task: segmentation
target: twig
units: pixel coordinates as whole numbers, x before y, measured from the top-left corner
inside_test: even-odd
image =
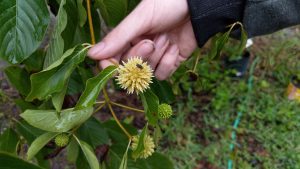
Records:
[[[110,104],[124,108],[130,110],[142,113],[144,113],[144,110],[137,109],[132,107],[128,106],[118,103],[117,103],[110,101]]]

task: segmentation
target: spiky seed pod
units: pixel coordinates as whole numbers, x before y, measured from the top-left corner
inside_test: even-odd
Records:
[[[143,158],[145,159],[153,154],[154,152],[155,145],[153,140],[151,136],[147,135],[146,134],[144,141],[144,150],[139,154],[137,158]],[[133,151],[136,150],[139,143],[139,137],[141,136],[136,135],[138,136],[133,136],[132,140],[132,144],[131,147]]]
[[[69,136],[65,133],[64,133],[57,135],[55,138],[55,144],[60,147],[62,147],[66,146],[69,142]]]
[[[168,104],[162,103],[164,104],[160,104],[158,107],[158,114],[159,118],[164,119],[166,119],[172,116],[173,114],[172,107]]]
[[[141,93],[147,89],[149,88],[150,83],[152,83],[153,71],[150,66],[139,57],[135,57],[128,59],[128,61],[119,66],[118,71],[117,81],[123,89],[127,90],[127,94],[138,93],[136,94]]]

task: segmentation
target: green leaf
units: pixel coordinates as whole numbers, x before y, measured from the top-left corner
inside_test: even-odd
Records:
[[[76,163],[79,153],[79,147],[75,139],[73,137],[67,147],[67,157],[68,161],[72,163]]]
[[[149,157],[145,160],[143,160],[137,161],[138,164],[142,164],[140,169],[146,169],[144,168],[153,169],[174,169],[174,167],[172,163],[169,158],[159,153],[154,153],[153,155]],[[131,169],[130,165],[128,169]]]
[[[137,159],[142,151],[144,151],[145,147],[144,146],[144,142],[146,141],[144,141],[147,135],[148,131],[148,125],[149,124],[145,125],[140,135],[139,136],[138,144],[136,149],[132,152],[132,157],[135,159]]]
[[[61,92],[68,81],[69,78],[73,71],[76,67],[79,64],[83,61],[86,55],[87,51],[87,47],[84,48],[84,47],[80,45],[76,47],[65,52],[63,56],[58,60],[51,65],[46,69],[38,73],[33,74],[30,79],[31,79],[31,90],[26,99],[27,101],[31,101],[35,99],[43,100],[50,96],[54,93]]]
[[[128,155],[128,151],[130,147],[131,141],[132,140],[130,140],[127,147],[122,159],[119,169],[127,169],[127,165]]]
[[[52,102],[56,110],[56,111],[60,112],[62,108],[66,92],[67,92],[68,84],[67,82],[61,92],[55,93],[53,94],[52,98]]]
[[[58,61],[63,54],[64,50],[64,41],[62,37],[62,33],[66,27],[68,18],[67,19],[67,14],[65,8],[66,0],[61,0],[61,1],[58,13],[56,17],[56,26],[55,26],[53,34],[46,54],[44,64],[44,68],[46,68],[56,61],[57,59]]]
[[[130,154],[130,150],[129,153],[127,161],[127,165],[128,163],[127,169],[174,169],[174,167],[172,163],[169,158],[159,153],[155,153],[146,159],[139,159],[135,160],[131,158]],[[115,144],[111,146],[109,150],[107,164],[109,169],[119,169],[119,164],[121,163],[122,159],[122,155],[123,153],[126,149],[126,145],[122,144]]]
[[[41,49],[39,49],[37,50],[25,60],[23,62],[24,65],[26,70],[29,72],[37,72],[41,71],[43,67],[43,63],[45,55],[45,51]]]
[[[68,84],[67,93],[68,95],[72,95],[81,94],[83,91],[85,86],[85,82],[83,82],[78,70],[78,66],[79,67],[78,65],[75,71],[74,70],[70,77]],[[90,70],[92,69],[87,69]],[[93,78],[93,75],[92,76]]]
[[[139,4],[140,0],[128,0],[128,13],[129,13]]]
[[[83,43],[75,43],[77,44],[72,43],[74,40],[75,36],[77,36],[77,34],[75,34],[77,26],[78,27],[83,28],[78,25],[79,23],[78,17],[79,18],[77,9],[77,5],[75,0],[66,0],[66,3],[64,7],[66,11],[67,15],[67,24],[61,35],[64,41],[64,49],[68,49],[73,47],[76,45],[81,44]],[[90,41],[86,41],[84,43],[88,42]]]
[[[27,159],[30,160],[42,149],[45,145],[57,135],[60,133],[56,133],[48,132],[46,133],[45,133],[36,138],[32,143],[29,148],[27,154]]]
[[[127,13],[127,0],[96,0],[96,6],[100,8],[100,11],[103,18],[108,26],[113,27],[117,25],[118,25],[119,22],[123,20]]]
[[[85,22],[86,24],[87,18],[87,14],[85,9],[82,3],[83,3],[83,0],[77,0],[77,4],[79,20],[79,24],[81,27],[84,26]]]
[[[154,138],[154,142],[156,146],[159,146],[159,141],[162,137],[162,132],[160,126],[157,124],[154,129],[153,138]]]
[[[92,114],[93,112],[93,107],[83,109],[79,110],[69,109],[63,110],[59,115],[56,111],[52,110],[27,110],[23,113],[20,116],[26,120],[27,122],[33,126],[46,131],[55,132],[66,132],[75,127],[81,124],[87,120]]]
[[[157,96],[149,89],[144,92],[140,94],[141,99],[144,107],[145,113],[146,111],[146,116],[148,120],[149,124],[153,125],[154,127],[157,124],[158,118],[157,112],[158,110],[159,101]]]
[[[15,103],[22,112],[28,109],[37,109],[35,108],[37,107],[32,104],[28,102],[27,102],[24,100],[20,98],[19,99],[15,99],[14,101]]]
[[[39,167],[25,161],[16,157],[10,155],[3,152],[0,152],[0,169],[43,169]]]
[[[44,133],[45,132],[41,130],[30,125],[25,121],[21,119],[21,120],[18,121],[16,126],[17,132],[21,134],[29,143],[32,143],[35,139],[35,138]]]
[[[79,140],[75,135],[73,135],[75,139],[76,139],[82,150],[89,164],[91,169],[98,169],[100,168],[99,163],[96,156],[95,155],[92,148],[88,144],[83,141]]]
[[[111,138],[112,142],[126,142],[128,141],[128,137],[127,136],[117,124],[114,120],[110,120],[103,123],[103,124],[106,129],[108,133],[110,138]],[[122,123],[122,124],[127,131],[131,134],[134,135],[138,134],[137,129],[133,126],[128,124]]]
[[[159,99],[161,102],[170,104],[170,103],[174,102],[175,98],[175,97],[172,90],[172,86],[166,81],[159,81],[155,78],[153,78],[153,82],[150,86],[151,90],[159,97]]]
[[[19,63],[31,55],[39,46],[42,41],[48,25],[49,21],[49,14],[47,6],[44,0],[0,0],[0,12],[1,10],[0,19],[0,58],[1,58],[13,64]]]
[[[25,95],[27,95],[30,91],[30,80],[29,78],[30,76],[25,70],[18,66],[9,66],[4,70],[7,77],[11,84],[18,90],[20,94]]]
[[[92,117],[88,120],[77,130],[78,136],[80,139],[90,144],[94,148],[95,148],[100,145],[105,144],[109,144],[109,137],[107,132],[103,124],[100,123],[96,118]]]
[[[9,153],[16,154],[17,147],[19,140],[17,133],[12,129],[10,128],[6,130],[5,130],[1,136],[0,137],[0,151],[4,151]]]
[[[244,29],[242,24],[239,22],[237,22],[229,26],[230,28],[227,32],[223,33],[219,33],[213,37],[212,42],[211,40],[212,45],[211,50],[209,53],[209,58],[213,59],[214,58],[219,56],[226,43],[228,42],[230,35],[232,31],[235,26],[240,26],[241,28],[241,42],[239,47],[237,51],[234,55],[236,55],[240,56],[242,53],[246,45],[247,39],[247,34]]]
[[[108,80],[113,76],[117,69],[117,67],[115,66],[109,66],[103,70],[96,76],[92,78],[87,81],[86,87],[84,91],[76,105],[75,109],[80,109],[88,107],[93,106],[100,92]]]

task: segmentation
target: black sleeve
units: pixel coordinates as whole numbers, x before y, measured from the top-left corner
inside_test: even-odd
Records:
[[[227,26],[235,22],[243,20],[244,9],[245,5],[245,0],[188,0],[188,2],[190,13],[190,17],[198,44],[199,47],[202,47],[210,37],[216,34],[216,33],[225,31]]]
[[[198,47],[202,47],[210,37],[216,34],[216,33],[225,31],[227,26],[237,21],[242,22],[248,34],[249,38],[274,32],[280,29],[295,25],[300,24],[300,0],[188,0],[189,7],[190,11],[191,20],[196,38],[198,43]],[[238,36],[237,32],[234,32],[234,37]]]
[[[260,35],[268,34],[276,31],[280,29],[295,25],[300,24],[300,0],[247,0],[246,6],[245,6],[243,22],[244,25],[249,37],[252,37]]]

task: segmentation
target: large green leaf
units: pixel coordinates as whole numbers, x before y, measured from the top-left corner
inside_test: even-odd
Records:
[[[39,167],[25,161],[16,157],[10,155],[3,152],[0,152],[0,169],[43,169]]]
[[[13,64],[19,63],[31,55],[39,46],[42,41],[48,25],[49,21],[49,14],[47,6],[44,0],[0,0],[0,26],[0,58],[4,59]]]
[[[166,103],[172,103],[175,99],[175,97],[172,90],[172,86],[166,81],[159,81],[155,78],[154,77],[153,82],[150,86],[153,91],[159,98],[161,102]]]
[[[93,112],[93,107],[83,109],[79,110],[70,109],[64,110],[59,114],[55,111],[53,110],[27,110],[23,113],[20,116],[26,120],[27,122],[33,126],[46,131],[55,132],[66,132],[75,127],[81,124],[87,120],[92,114]]]
[[[122,159],[119,169],[127,169],[128,157],[128,151],[130,147],[131,143],[131,140],[130,140],[127,147]]]
[[[146,111],[146,116],[148,120],[149,124],[153,125],[154,127],[157,124],[158,118],[157,112],[158,110],[159,101],[157,96],[149,89],[144,92],[140,94],[141,98],[144,107],[145,113]]]
[[[95,148],[100,145],[105,144],[109,144],[109,137],[107,132],[103,124],[101,124],[98,120],[93,117],[92,117],[84,123],[78,130],[77,132],[80,139],[88,143],[94,148]]]
[[[30,125],[25,121],[22,119],[18,121],[16,126],[17,132],[21,134],[29,143],[32,143],[35,139],[35,138],[44,133],[45,132],[41,130]]]
[[[55,93],[54,93],[52,97],[52,101],[53,105],[56,110],[56,111],[60,112],[62,108],[66,92],[67,92],[67,89],[68,87],[66,83],[61,92]]]
[[[129,153],[127,161],[127,169],[174,169],[174,167],[171,161],[165,156],[159,153],[154,153],[149,157],[146,159],[139,159],[135,160],[131,158],[131,154],[130,156],[131,151],[127,152]],[[120,165],[122,161],[122,155],[126,149],[126,144],[114,144],[114,145],[110,147],[108,155],[107,165],[108,165],[107,169],[119,169]]]
[[[5,69],[5,73],[11,84],[18,90],[20,94],[25,95],[27,95],[30,91],[30,80],[29,78],[30,76],[25,70],[18,66],[10,66]]]
[[[117,67],[115,66],[109,66],[103,70],[96,76],[92,78],[87,81],[86,87],[77,104],[75,108],[78,109],[80,109],[88,107],[93,106],[101,90],[109,79],[113,76],[117,69]]]
[[[9,128],[10,129],[5,130],[1,136],[0,134],[0,151],[3,151],[8,152],[14,154],[16,154],[17,146],[17,145],[19,141],[19,140],[18,136],[14,130]]]
[[[50,41],[49,47],[46,54],[44,64],[44,68],[46,68],[49,66],[61,57],[64,51],[64,41],[61,34],[63,34],[62,33],[66,27],[68,18],[67,17],[67,13],[65,9],[66,0],[61,0],[61,1],[58,13],[56,17],[56,24],[52,37]]]
[[[25,60],[22,63],[24,64],[25,68],[28,72],[38,72],[42,70],[43,66],[44,58],[46,53],[45,52],[43,49],[39,49],[37,50]]]
[[[67,160],[72,163],[76,163],[79,153],[79,147],[76,140],[73,137],[67,147]]]
[[[137,6],[140,1],[141,0],[128,0],[128,13],[129,13]]]
[[[105,21],[107,25],[113,27],[115,26],[126,16],[127,12],[128,3],[127,0],[96,0],[96,6],[100,8],[100,10],[101,14]]]
[[[75,1],[77,2],[77,7],[79,20],[79,24],[81,27],[84,26],[85,22],[86,24],[87,18],[87,14],[85,9],[83,5],[83,0],[79,0]]]
[[[106,129],[108,133],[110,138],[111,138],[112,142],[126,142],[128,141],[128,137],[122,130],[114,120],[110,120],[103,123],[103,124]],[[131,125],[124,123],[122,123],[123,127],[132,135],[134,135],[138,134],[138,132],[136,128]]]
[[[82,150],[84,155],[85,155],[86,159],[87,160],[89,164],[91,169],[98,169],[100,168],[98,160],[92,148],[85,142],[80,140],[75,136],[74,136],[80,146]]]
[[[80,45],[76,47],[65,52],[63,56],[58,60],[51,65],[46,69],[38,73],[33,74],[30,79],[31,79],[31,90],[26,99],[27,101],[31,101],[35,99],[43,100],[50,96],[54,93],[59,92],[61,92],[68,81],[69,78],[76,66],[83,61],[86,55],[87,51],[87,47],[84,47]]]
[[[33,158],[45,145],[57,135],[60,133],[56,133],[48,132],[40,136],[35,139],[30,146],[27,153],[27,159],[29,160]]]

